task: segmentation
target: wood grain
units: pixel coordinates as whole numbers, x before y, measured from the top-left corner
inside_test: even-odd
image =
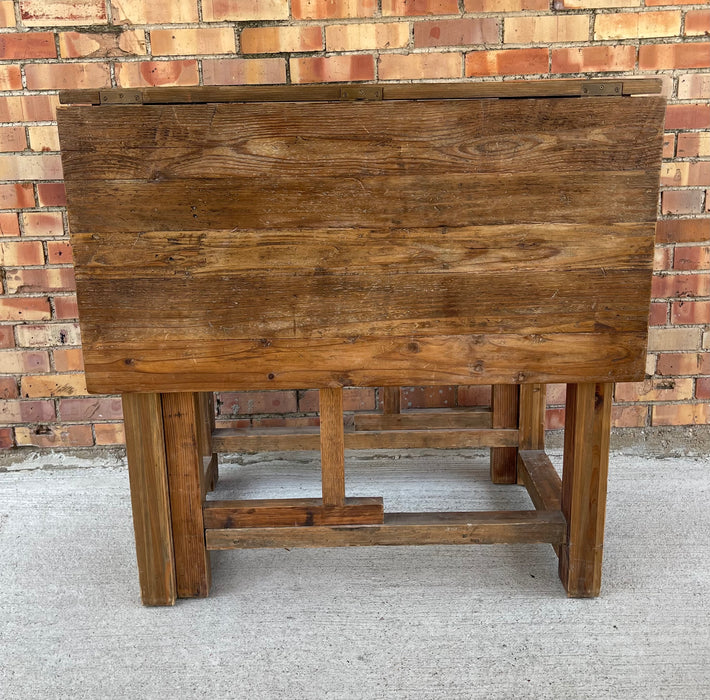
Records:
[[[492,427],[490,411],[473,409],[450,409],[440,410],[416,409],[400,413],[383,414],[379,413],[356,413],[353,417],[353,426],[355,430],[402,430],[422,428],[439,429],[448,429],[452,428],[461,429],[488,429]]]
[[[562,482],[548,456],[541,450],[520,450],[519,470],[524,484],[536,508],[540,510],[557,511],[561,509],[561,496]]]
[[[386,415],[392,415],[399,414],[401,409],[401,388],[397,386],[392,387],[380,387],[380,396],[382,404],[382,412]]]
[[[344,444],[343,388],[321,388],[319,392],[320,418],[320,444],[322,479],[323,506],[343,506],[345,502]]]
[[[491,411],[493,428],[518,428],[519,396],[520,388],[516,385],[507,384],[492,386]],[[490,477],[492,482],[498,484],[512,484],[517,482],[517,445],[516,447],[492,448],[490,452]]]

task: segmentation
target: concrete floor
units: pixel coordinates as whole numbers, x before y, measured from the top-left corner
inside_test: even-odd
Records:
[[[594,600],[568,600],[557,578],[555,553],[546,545],[231,551],[213,553],[213,592],[209,599],[181,601],[171,609],[142,608],[139,600],[127,475],[121,457],[102,454],[89,459],[60,454],[28,455],[0,470],[0,698],[25,698],[407,698],[547,698],[698,699],[710,696],[710,461],[705,457],[647,458],[615,452],[611,460],[602,597]],[[487,458],[483,452],[349,453],[348,492],[352,495],[384,495],[387,510],[528,508],[522,488],[493,486],[486,480]],[[312,453],[231,458],[223,466],[218,496],[317,496],[318,461]]]

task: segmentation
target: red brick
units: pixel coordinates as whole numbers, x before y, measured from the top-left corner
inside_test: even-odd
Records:
[[[0,151],[6,152],[21,151],[27,147],[27,143],[24,128],[16,126],[9,126],[7,127],[0,127]]]
[[[710,423],[710,403],[703,403],[699,404],[671,404],[652,406],[652,426],[673,425],[681,425],[706,424]]]
[[[658,355],[657,370],[658,375],[687,375],[710,374],[710,353],[662,353]]]
[[[129,30],[122,27],[117,27],[117,33],[85,33],[73,31],[59,33],[60,54],[64,58],[83,58],[87,57],[96,58],[118,57],[142,55],[146,55],[146,47],[145,32],[141,30]]]
[[[665,133],[664,136],[663,143],[662,158],[667,159],[671,159],[674,157],[675,153],[676,135],[673,133]]]
[[[19,65],[6,64],[8,65],[0,65],[0,90],[22,90],[22,79]]]
[[[158,29],[150,31],[151,49],[153,56],[234,53],[236,47],[233,27],[198,27],[200,28],[172,29]]]
[[[96,24],[107,22],[105,0],[54,0],[20,0],[19,5],[24,26],[58,26]]]
[[[21,374],[31,372],[46,372],[50,371],[49,356],[47,351],[33,350],[7,350],[0,353],[0,374]]]
[[[83,371],[84,369],[82,352],[80,348],[56,348],[52,350],[53,355],[54,367],[57,372],[64,372]]]
[[[692,246],[688,247],[676,247],[674,261],[674,268],[680,270],[705,270],[710,269],[710,246]]]
[[[64,236],[64,230],[62,213],[58,211],[39,211],[37,212],[26,212],[22,214],[23,227],[25,236],[37,237]]]
[[[203,59],[202,63],[203,69],[203,80],[205,85],[221,85],[280,84],[286,82],[286,66],[283,58],[270,58],[244,59],[238,58],[236,59]]]
[[[78,309],[76,295],[71,295],[69,296],[58,296],[54,297],[55,317],[59,320],[73,320],[78,318]]]
[[[19,427],[15,428],[16,439],[18,446],[23,445],[52,448],[93,446],[93,437],[90,425],[42,425],[37,427]]]
[[[611,425],[615,428],[638,427],[646,427],[648,416],[648,407],[643,405],[627,405],[625,406],[612,406]]]
[[[2,325],[0,328],[0,348],[10,348],[14,347],[14,335],[13,326],[9,325]]]
[[[665,124],[667,129],[699,129],[710,128],[710,105],[696,104],[667,105]]]
[[[8,96],[0,100],[0,122],[52,121],[56,120],[56,108],[59,98],[55,95],[25,95],[23,96]]]
[[[220,415],[247,415],[267,413],[295,413],[298,409],[296,391],[265,391],[263,392],[221,392],[219,411]]]
[[[0,265],[7,267],[10,266],[19,266],[44,265],[44,253],[41,241],[20,241],[14,242],[4,241],[0,241]]]
[[[668,304],[664,302],[655,302],[650,305],[649,325],[656,326],[661,326],[666,325],[668,313]]]
[[[125,433],[123,423],[99,423],[94,426],[95,438],[95,444],[103,446],[120,445],[125,444]]]
[[[652,297],[657,299],[666,298],[689,297],[701,297],[710,296],[710,275],[700,274],[675,274],[673,275],[654,275],[652,285]]]
[[[11,27],[15,27],[16,25],[13,0],[0,0],[0,27],[6,28]]]
[[[402,387],[401,400],[402,408],[425,408],[456,407],[457,387],[453,386],[433,386],[429,387]]]
[[[293,83],[309,83],[355,81],[373,81],[375,74],[374,57],[368,54],[359,54],[357,55],[340,55],[325,57],[314,57],[294,58],[290,59],[291,79]]]
[[[656,225],[656,242],[660,244],[666,243],[687,242],[698,242],[706,240],[710,240],[710,218],[703,219],[670,219],[658,221]]]
[[[52,323],[46,324],[21,325],[16,328],[16,337],[18,346],[23,347],[71,346],[79,345],[80,341],[79,328],[78,324],[63,324]]]
[[[403,22],[389,22],[385,23],[356,23],[325,26],[327,51],[351,51],[384,48],[402,48],[409,45],[409,23]]]
[[[704,301],[695,302],[685,301],[672,303],[671,318],[671,322],[676,325],[695,325],[710,324],[710,302]]]
[[[69,63],[67,64],[29,64],[25,66],[26,81],[28,89],[37,90],[73,89],[75,88],[84,89],[110,87],[111,82],[108,65],[96,63]]]
[[[696,386],[696,398],[700,400],[706,400],[710,399],[710,377],[703,377],[697,379]]]
[[[73,262],[72,247],[68,241],[49,241],[47,244],[47,262],[50,264],[69,264]]]
[[[681,11],[640,11],[635,12],[607,13],[596,15],[594,36],[595,40],[628,39],[643,37],[653,37],[672,36],[680,34],[681,16]]]
[[[553,73],[611,72],[633,70],[636,60],[636,47],[629,45],[622,45],[618,46],[592,46],[576,48],[567,48],[553,49],[551,63]]]
[[[50,32],[23,32],[19,33],[0,33],[0,59],[5,60],[43,58],[55,58],[57,54],[55,45],[54,34]]]
[[[710,67],[710,43],[687,43],[685,44],[659,44],[641,45],[639,49],[639,69],[644,70],[657,70]]]
[[[30,126],[28,128],[31,150],[38,152],[59,151],[58,129],[54,126]]]
[[[459,19],[415,22],[414,27],[414,44],[416,48],[428,47],[453,46],[498,43],[499,31],[499,25],[497,20],[488,18],[467,18]]]
[[[58,207],[66,205],[66,197],[65,188],[63,183],[40,183],[37,185],[38,199],[38,204],[42,207]]]
[[[13,377],[9,377],[0,377],[0,399],[10,399],[19,397],[19,389],[17,380]]]
[[[662,206],[661,210],[663,215],[676,214],[684,214],[701,213],[703,204],[704,194],[701,190],[689,190],[685,191],[679,190],[662,191]]]
[[[17,183],[15,184],[0,184],[0,207],[6,209],[35,207],[34,192],[32,184],[22,183]]]
[[[375,390],[371,388],[345,388],[343,392],[343,406],[345,411],[352,411],[375,410]],[[298,401],[298,411],[311,413],[319,411],[319,393],[316,389],[299,392]]]
[[[0,449],[10,449],[15,447],[13,430],[14,429],[10,428],[0,430]]]
[[[692,73],[681,75],[678,80],[678,99],[706,99],[710,98],[710,76],[706,73]]]
[[[466,12],[480,13],[489,12],[517,12],[527,10],[549,10],[549,0],[465,0],[464,6]]]
[[[26,398],[43,397],[55,397],[85,395],[87,394],[85,382],[85,378],[83,374],[49,374],[45,375],[26,375],[21,378],[21,395]]]
[[[53,401],[41,400],[28,401],[18,400],[16,401],[6,401],[0,404],[0,424],[8,424],[24,422],[43,422],[54,421],[56,418]]]
[[[383,16],[410,16],[433,15],[446,15],[459,14],[458,4],[458,0],[382,0],[382,12]]]
[[[645,0],[645,4],[647,7],[656,6],[684,5],[693,4],[698,4],[698,0]]]
[[[491,386],[472,386],[459,386],[457,390],[457,405],[462,407],[475,406],[490,406],[491,400]]]
[[[477,51],[466,54],[465,73],[467,77],[497,75],[516,75],[544,73],[548,73],[548,48],[533,48],[531,49],[518,49],[487,51]]]
[[[0,212],[0,237],[15,237],[20,235],[19,222],[17,213],[9,212]]]
[[[193,59],[183,60],[153,61],[145,61],[122,63],[117,63],[115,67],[116,79],[119,86],[126,87],[175,86],[181,86],[198,85],[199,79],[197,61]]]
[[[448,52],[446,53],[387,54],[380,55],[378,75],[380,80],[405,80],[451,78],[460,78],[462,69],[462,55],[457,52]]]
[[[203,21],[220,21],[224,20],[237,21],[252,21],[289,19],[288,0],[202,0]],[[296,16],[294,8],[294,18]]]
[[[545,430],[559,430],[565,427],[565,408],[555,408],[553,409],[547,409],[545,417]]]
[[[706,186],[710,185],[710,161],[688,162],[690,161],[680,161],[672,163],[663,164],[661,171],[661,184],[674,187],[685,186]]]
[[[7,180],[49,180],[62,178],[61,160],[59,155],[21,155],[0,155],[0,178]]]
[[[690,36],[701,36],[710,35],[710,10],[691,10],[686,13],[684,34]]]
[[[692,378],[680,379],[665,379],[648,380],[641,382],[625,382],[617,384],[615,388],[615,402],[660,401],[678,401],[692,398]]]
[[[45,320],[49,319],[51,314],[48,300],[44,298],[31,297],[33,298],[0,298],[0,321],[18,321]]]
[[[372,0],[292,0],[292,11],[294,19],[325,19],[373,17],[377,9],[377,2]],[[386,14],[383,7],[383,16]]]
[[[115,24],[152,24],[175,23],[196,23],[198,18],[197,0],[111,0],[112,19]],[[203,5],[209,6],[208,0],[204,0]]]
[[[521,16],[505,17],[504,22],[504,44],[519,44],[565,42],[587,41],[589,34],[589,18],[585,15],[550,15],[546,16]]]
[[[648,342],[648,348],[650,352],[655,352],[693,350],[697,350],[700,348],[702,333],[701,328],[690,327],[668,328],[657,328],[653,327],[649,329]]]
[[[323,49],[323,41],[321,28],[317,26],[272,26],[247,28],[242,31],[240,38],[240,48],[242,53],[268,53],[291,52],[318,51]]]
[[[710,133],[679,133],[677,143],[677,156],[684,158],[710,157]]]
[[[7,292],[11,294],[22,293],[35,293],[63,291],[71,291],[75,290],[74,270],[70,268],[32,269],[18,269],[6,271],[6,280]]]
[[[58,403],[58,415],[60,420],[70,422],[105,420],[122,420],[122,404],[120,398],[110,397],[88,397],[86,398],[74,398],[60,399]]]

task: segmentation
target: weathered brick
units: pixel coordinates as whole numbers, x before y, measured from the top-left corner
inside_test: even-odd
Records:
[[[47,152],[60,150],[59,144],[58,131],[55,126],[30,126],[28,129],[30,141],[30,149],[36,152]]]
[[[700,190],[670,190],[662,192],[661,200],[662,204],[661,208],[662,214],[666,215],[673,214],[692,214],[701,212],[704,198],[704,193]]]
[[[641,6],[641,0],[554,0],[553,6],[555,10],[574,9],[598,9],[617,8],[637,6]]]
[[[151,24],[174,23],[197,23],[198,17],[197,0],[171,0],[167,1],[151,0],[110,0],[113,22],[117,24]],[[208,0],[204,0],[203,5],[209,5]]]
[[[47,244],[47,262],[50,264],[69,264],[73,262],[72,247],[68,241],[49,241]]]
[[[691,325],[710,324],[710,302],[706,301],[699,301],[695,302],[689,301],[681,301],[672,303],[671,316],[671,323],[678,325]]]
[[[29,90],[49,90],[77,88],[82,89],[109,87],[111,83],[108,65],[97,63],[39,64],[25,65],[26,84]]]
[[[22,89],[22,79],[19,65],[5,64],[7,65],[0,65],[0,90],[18,90]]]
[[[44,253],[41,241],[0,241],[0,265],[5,267],[14,266],[19,266],[44,265]]]
[[[63,291],[72,291],[76,288],[73,268],[63,268],[37,269],[15,269],[6,271],[6,284],[7,292],[11,294],[24,293],[35,293]]]
[[[326,50],[331,51],[350,51],[374,49],[401,48],[406,47],[409,42],[409,24],[404,22],[390,22],[388,23],[358,23],[352,24],[330,25],[325,27],[326,39]]]
[[[710,75],[703,73],[695,73],[691,74],[684,74],[679,77],[678,84],[678,99],[706,99],[710,98]]]
[[[639,69],[644,70],[657,70],[710,67],[710,43],[688,43],[686,44],[651,44],[641,45],[639,49]]]
[[[24,422],[41,422],[54,421],[56,418],[53,402],[48,400],[16,400],[14,401],[5,401],[0,404],[0,424],[10,424]]]
[[[659,220],[656,225],[656,242],[660,244],[666,243],[691,242],[710,240],[710,219],[668,219],[666,220]]]
[[[504,22],[504,43],[508,44],[512,43],[518,44],[564,42],[584,41],[588,40],[589,32],[589,18],[584,15],[555,15],[551,16],[523,16],[505,17]]]
[[[0,325],[0,348],[10,348],[14,347],[14,326],[10,325]]]
[[[60,399],[58,403],[58,415],[60,420],[70,422],[105,420],[122,420],[122,406],[121,399],[116,397],[88,397],[86,398],[68,398]]]
[[[15,428],[16,441],[19,446],[28,446],[54,448],[79,447],[93,446],[93,435],[90,425],[77,425],[43,425],[31,428],[22,426]]]
[[[18,214],[11,212],[0,212],[0,237],[16,237],[20,235]]]
[[[46,374],[44,375],[26,375],[21,378],[21,395],[26,398],[45,397],[78,396],[87,394],[84,374]]]
[[[530,49],[517,49],[486,51],[476,51],[466,54],[465,73],[467,77],[498,75],[518,75],[544,73],[548,73],[548,48],[534,48]]]
[[[280,84],[286,82],[286,65],[284,59],[278,58],[240,59],[206,59],[202,60],[203,72],[203,80],[205,85],[237,85],[260,84]]]
[[[677,147],[677,156],[687,158],[710,157],[710,133],[683,133],[678,134]]]
[[[465,18],[459,19],[426,21],[416,22],[414,26],[414,44],[416,48],[447,46],[456,46],[498,43],[499,31],[499,25],[497,20],[490,18]]]
[[[657,6],[684,5],[694,4],[698,4],[698,0],[645,0],[646,7]]]
[[[705,270],[710,269],[710,246],[691,246],[687,247],[676,247],[674,262],[674,268],[680,270]]]
[[[662,275],[654,275],[652,282],[652,298],[659,298],[702,297],[710,296],[710,275],[686,273],[678,273],[680,274]]]
[[[55,58],[57,54],[55,45],[54,34],[50,32],[21,32],[17,33],[0,33],[0,59],[7,60],[41,58]]]
[[[199,27],[201,28],[171,29],[157,29],[150,32],[151,51],[154,56],[234,53],[236,47],[234,31],[232,27]]]
[[[705,36],[710,35],[710,10],[691,10],[686,13],[685,22],[684,34],[688,36]]]
[[[0,321],[21,321],[44,320],[49,319],[51,314],[48,300],[45,298],[39,298],[35,297],[25,298],[0,298]]]
[[[408,80],[446,78],[454,78],[461,77],[462,67],[462,54],[455,52],[445,53],[390,54],[380,54],[378,74],[381,80]]]
[[[49,356],[47,351],[33,350],[7,350],[0,353],[0,374],[19,374],[31,372],[50,372]]]
[[[248,415],[266,413],[295,413],[298,409],[296,391],[265,391],[263,392],[221,392],[219,411],[220,415]]]
[[[706,424],[710,423],[710,403],[690,404],[673,404],[657,405],[652,407],[652,426],[675,425],[683,425]]]
[[[54,296],[55,318],[59,320],[73,320],[78,318],[78,309],[77,300],[75,295],[70,295],[66,296]]]
[[[345,388],[343,392],[343,407],[345,411],[352,411],[375,410],[375,390],[371,388],[357,388]],[[316,390],[307,390],[299,392],[298,401],[298,410],[301,412],[307,412],[311,413],[319,411],[319,392]]]
[[[552,409],[547,409],[545,416],[545,430],[559,430],[565,427],[565,408],[554,408]]]
[[[85,32],[63,32],[59,34],[60,53],[63,58],[87,58],[137,56],[146,54],[146,45],[145,32],[141,30],[132,30],[116,27],[118,31],[105,33]]]
[[[123,423],[99,423],[94,425],[95,439],[96,446],[108,446],[125,444],[125,433]]]
[[[0,155],[0,178],[6,180],[49,180],[62,178],[61,160],[59,155]]]
[[[667,159],[672,159],[675,155],[676,134],[672,133],[665,133],[663,141],[662,158]]]
[[[663,164],[661,171],[661,184],[674,187],[685,186],[705,186],[710,185],[710,161],[701,161],[697,162],[683,161],[679,161],[672,163]]]
[[[244,29],[240,36],[240,48],[242,53],[268,53],[316,51],[323,49],[323,41],[321,28],[317,26],[272,26],[270,27],[257,27]]]
[[[7,28],[16,26],[13,0],[0,0],[0,27]]]
[[[289,19],[288,0],[202,0],[203,20],[207,22],[228,20],[233,21],[256,21]],[[300,18],[296,13],[296,2],[294,2],[294,18]]]
[[[700,348],[701,336],[701,328],[650,328],[648,347],[649,351],[664,351],[697,350]]]
[[[452,407],[456,406],[457,392],[455,386],[430,386],[426,387],[403,387],[401,394],[401,403],[403,408],[429,408]]]
[[[693,382],[691,378],[685,379],[656,379],[639,382],[626,382],[617,384],[615,388],[615,400],[619,402],[660,401],[675,401],[691,399],[693,394]]]
[[[697,379],[696,386],[696,393],[695,397],[700,400],[706,400],[710,399],[710,377],[701,377]]]
[[[56,108],[59,98],[55,95],[25,95],[23,96],[7,96],[0,100],[0,122],[52,121],[56,119]]]
[[[19,397],[19,388],[17,380],[15,377],[3,376],[0,379],[0,399],[11,399]]]
[[[661,326],[667,324],[668,308],[668,304],[665,302],[653,302],[650,307],[649,321],[649,325],[654,326]]]
[[[703,333],[702,344],[702,349],[706,350],[710,350],[710,331],[707,331]]]
[[[480,13],[491,12],[498,12],[502,13],[523,11],[528,10],[549,10],[549,0],[465,0],[464,6],[466,12]]]
[[[710,128],[710,105],[698,104],[677,104],[667,106],[665,124],[667,129],[697,129]]]
[[[647,406],[639,405],[627,405],[623,406],[612,406],[611,424],[613,428],[646,427],[648,415],[648,410]]]
[[[99,24],[107,22],[105,0],[19,0],[22,21],[25,26],[58,26]]]
[[[710,374],[710,353],[662,353],[658,355],[657,372],[660,375],[687,375]]]
[[[291,79],[293,83],[309,83],[355,81],[369,81],[374,80],[375,73],[374,56],[367,54],[359,54],[355,55],[339,55],[324,57],[290,58],[290,67]]]
[[[0,208],[13,209],[35,207],[34,192],[32,184],[22,183],[4,184],[0,183]]]
[[[126,87],[175,86],[181,86],[198,85],[199,79],[197,61],[193,59],[185,59],[184,60],[146,61],[117,63],[115,67],[116,80],[119,86]]]
[[[0,449],[10,449],[15,447],[14,434],[13,428],[8,428],[0,430]]]
[[[54,367],[57,372],[66,372],[83,371],[84,368],[81,348],[54,348],[52,351]]]
[[[21,151],[25,149],[27,145],[24,128],[17,126],[8,126],[6,127],[0,127],[0,151],[4,152]]]
[[[629,45],[621,45],[619,46],[589,46],[585,47],[552,49],[551,67],[553,73],[611,72],[633,70],[636,60],[636,47]]]
[[[42,324],[22,325],[17,327],[15,332],[17,343],[19,347],[40,347],[63,346],[76,346],[80,345],[79,325],[66,323],[61,324],[55,323],[49,324]]]
[[[491,400],[491,386],[472,386],[459,386],[457,389],[457,396],[456,401],[457,405],[462,407],[477,406],[490,406]]]
[[[412,16],[435,15],[446,15],[459,14],[458,5],[458,0],[382,0],[382,12],[383,16]]]
[[[66,205],[66,196],[64,183],[38,183],[37,187],[38,203],[40,207],[57,207]]]
[[[628,39],[643,37],[653,37],[672,36],[680,34],[681,16],[681,11],[644,11],[640,12],[601,14],[596,15],[594,36],[595,40]]]
[[[60,236],[64,235],[64,231],[62,213],[58,211],[39,211],[37,212],[26,212],[22,214],[23,227],[25,236],[38,237]]]

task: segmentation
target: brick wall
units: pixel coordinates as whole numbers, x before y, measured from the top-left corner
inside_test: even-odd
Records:
[[[332,81],[486,80],[619,75],[661,75],[669,102],[659,215],[647,381],[616,387],[614,424],[621,427],[710,424],[710,66],[710,6],[686,0],[289,0],[0,0],[0,257],[2,261],[0,307],[0,444],[66,447],[116,444],[122,442],[121,407],[117,397],[87,397],[81,369],[81,352],[55,118],[58,89],[121,86],[302,83]],[[316,422],[316,391],[223,394],[219,401],[220,420],[236,425]],[[406,390],[405,406],[485,405],[491,393],[487,387],[443,387]],[[375,389],[346,390],[347,410],[373,410],[378,400]],[[549,392],[549,427],[560,427],[565,388],[553,385]]]

